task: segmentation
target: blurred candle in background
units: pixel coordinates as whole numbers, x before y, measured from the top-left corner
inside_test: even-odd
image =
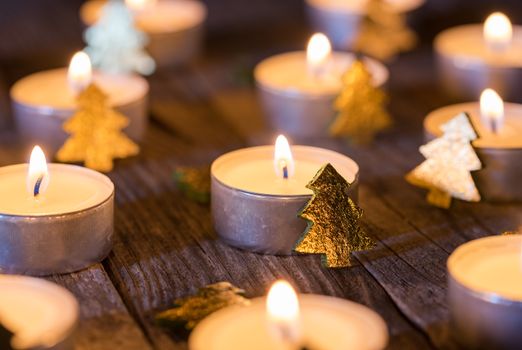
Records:
[[[434,45],[441,81],[446,91],[458,98],[473,100],[478,98],[483,89],[492,88],[505,98],[513,101],[522,102],[522,96],[519,92],[522,88],[522,27],[512,25],[508,17],[503,13],[495,12],[488,17],[483,24],[474,24],[457,26],[443,31],[435,38]]]

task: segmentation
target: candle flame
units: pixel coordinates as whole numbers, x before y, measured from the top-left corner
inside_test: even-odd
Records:
[[[288,282],[283,280],[277,280],[272,286],[269,291],[266,302],[267,321],[270,329],[276,338],[283,341],[293,343],[297,343],[300,337],[299,312],[299,302],[296,292]]]
[[[293,176],[295,168],[295,166],[291,150],[288,141],[285,136],[279,135],[276,140],[275,146],[274,159],[274,167],[276,176],[282,178],[287,179]]]
[[[480,100],[480,111],[482,120],[484,124],[488,125],[488,126],[492,132],[496,133],[502,128],[504,120],[504,104],[501,98],[494,90],[490,89],[486,89],[481,93]]]
[[[496,52],[500,52],[504,51],[508,49],[511,43],[513,34],[512,33],[512,25],[508,17],[502,13],[498,12],[493,13],[486,19],[483,30],[486,43],[489,47],[491,51]]]
[[[330,42],[324,34],[320,33],[315,33],[311,38],[308,43],[306,55],[308,68],[310,73],[313,77],[318,78],[325,74],[325,72],[327,69],[328,62],[331,56],[331,51],[332,51]]]
[[[126,3],[127,7],[133,11],[139,11],[143,10],[148,7],[154,6],[156,4],[157,0],[125,0],[125,5]]]
[[[45,154],[39,146],[35,146],[31,153],[26,183],[28,192],[31,196],[36,197],[40,196],[44,193],[48,186],[49,182],[49,176]]]
[[[82,91],[91,83],[92,79],[92,67],[90,59],[88,55],[84,51],[80,51],[75,54],[71,60],[68,70],[68,74],[67,76],[69,85],[72,91],[78,93]]]

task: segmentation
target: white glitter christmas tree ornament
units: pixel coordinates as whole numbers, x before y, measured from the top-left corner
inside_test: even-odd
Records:
[[[84,36],[87,46],[84,50],[90,57],[93,66],[104,72],[118,74],[123,73],[136,72],[144,75],[148,75],[154,72],[156,65],[154,61],[145,50],[144,48],[148,41],[147,35],[135,27],[133,15],[130,9],[125,5],[123,1],[110,0],[103,8],[99,20],[85,31]]]

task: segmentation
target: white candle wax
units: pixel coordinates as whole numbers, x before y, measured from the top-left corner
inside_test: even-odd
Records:
[[[74,297],[66,290],[56,285],[46,281],[28,277],[0,275],[0,322],[8,329],[15,334],[12,340],[12,345],[17,348],[27,349],[32,348],[45,348],[52,347],[67,340],[75,328],[78,317],[78,304]]]
[[[13,87],[11,91],[11,95],[12,99],[21,104],[45,110],[75,110],[77,106],[76,98],[77,94],[70,88],[67,78],[67,69],[63,68],[39,72],[28,76],[18,81]],[[136,75],[114,75],[97,72],[93,74],[93,82],[97,84],[108,96],[110,105],[116,107],[130,104],[143,99],[147,95],[149,87],[145,79]]]
[[[359,169],[357,164],[349,158],[341,154],[329,150],[305,146],[291,146],[295,164],[294,175],[287,180],[276,176],[273,165],[274,159],[274,146],[259,146],[231,152],[221,157],[213,164],[212,175],[226,186],[248,192],[267,195],[290,196],[311,195],[312,191],[304,187],[310,182],[321,167],[327,163],[331,163],[342,176],[349,182],[353,182]]]
[[[500,52],[491,49],[484,37],[483,28],[482,24],[468,25],[455,27],[444,31],[437,36],[435,40],[435,50],[440,54],[444,56],[451,57],[455,65],[462,68],[487,65],[488,66],[518,68],[522,67],[522,36],[522,26],[513,26],[513,36],[512,41],[506,49]]]
[[[330,350],[346,349],[373,350],[383,349],[386,345],[388,340],[386,325],[382,319],[373,311],[361,305],[341,299],[317,295],[299,295],[300,305],[300,325],[303,345],[311,349]],[[221,310],[208,317],[200,323],[192,333],[189,340],[189,349],[194,350],[242,350],[289,349],[288,344],[282,344],[270,334],[267,324],[265,305],[265,298],[254,299],[250,307],[234,307]]]
[[[473,141],[473,146],[480,148],[505,149],[517,149],[522,148],[522,104],[505,103],[504,108],[504,113],[505,117],[502,128],[495,133],[492,132],[489,126],[484,124],[481,118],[479,102],[475,103],[466,103],[447,106],[436,110],[430,113],[424,121],[424,129],[431,135],[438,137],[442,135],[442,131],[440,130],[440,126],[455,116],[462,112],[467,112],[470,116],[479,136],[477,140]]]
[[[459,283],[474,291],[482,293],[497,295],[501,298],[522,302],[522,236],[518,235],[511,236],[495,236],[473,241],[458,248],[456,252],[451,256],[448,262],[448,269],[452,277],[456,279]]]
[[[155,34],[180,31],[197,26],[203,22],[206,16],[206,8],[200,1],[174,0],[163,0],[147,6],[143,9],[134,11],[137,26],[142,30],[150,34]],[[87,2],[82,6],[80,15],[83,21],[88,25],[94,24],[100,16],[101,10],[106,1],[100,0],[93,0]]]
[[[347,53],[333,52],[330,58],[325,64],[325,72],[321,78],[316,78],[309,73],[309,68],[306,59],[306,53],[303,51],[280,54],[269,58],[261,62],[255,69],[254,74],[257,82],[265,88],[291,95],[321,95],[334,96],[341,90],[342,86],[341,77],[353,63],[354,55]],[[382,64],[375,60],[368,58],[364,58],[365,63],[372,74],[374,83],[377,86],[383,85],[388,80],[388,71]]]
[[[309,5],[331,11],[338,11],[351,13],[364,14],[366,10],[369,0],[352,0],[348,1],[344,0],[306,0]],[[421,6],[424,2],[424,0],[384,0],[389,3],[390,3],[397,12],[405,12],[410,11]]]
[[[94,207],[106,201],[114,193],[114,185],[106,176],[86,168],[76,166],[60,164],[48,164],[50,180],[46,192],[36,198],[30,195],[26,189],[27,164],[17,165],[1,167],[0,170],[0,215],[35,216],[41,216],[58,215],[76,212]]]

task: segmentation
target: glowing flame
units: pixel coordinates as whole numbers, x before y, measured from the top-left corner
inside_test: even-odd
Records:
[[[35,146],[32,151],[29,164],[26,185],[27,183],[27,190],[30,195],[34,197],[41,196],[45,191],[48,186],[49,182],[49,176],[46,159],[45,155],[42,150],[39,146]]]
[[[277,177],[283,178],[287,179],[293,176],[295,170],[295,166],[293,158],[289,144],[285,136],[279,135],[276,140],[275,146],[274,159],[274,167]]]
[[[71,89],[76,93],[83,91],[92,81],[92,68],[90,58],[84,51],[80,51],[75,54],[71,60],[68,70],[68,82]]]
[[[157,0],[125,0],[125,5],[126,3],[127,7],[133,11],[138,11],[146,9],[146,8],[154,6],[156,4]]]
[[[266,302],[267,321],[269,328],[278,339],[286,342],[297,343],[300,337],[299,310],[299,304],[296,292],[289,283],[283,280],[277,280],[272,286],[269,291]]]
[[[485,22],[483,30],[485,40],[491,51],[498,52],[504,51],[509,48],[512,40],[512,26],[510,21],[507,16],[499,12],[495,12],[488,17]]]
[[[324,75],[331,55],[331,51],[332,51],[330,42],[324,34],[320,33],[315,33],[309,41],[306,54],[307,58],[307,63],[310,74],[316,78]]]
[[[488,125],[491,131],[496,133],[502,128],[504,120],[504,104],[501,98],[494,90],[490,89],[485,89],[482,93],[480,97],[480,111],[482,120],[484,124]]]

